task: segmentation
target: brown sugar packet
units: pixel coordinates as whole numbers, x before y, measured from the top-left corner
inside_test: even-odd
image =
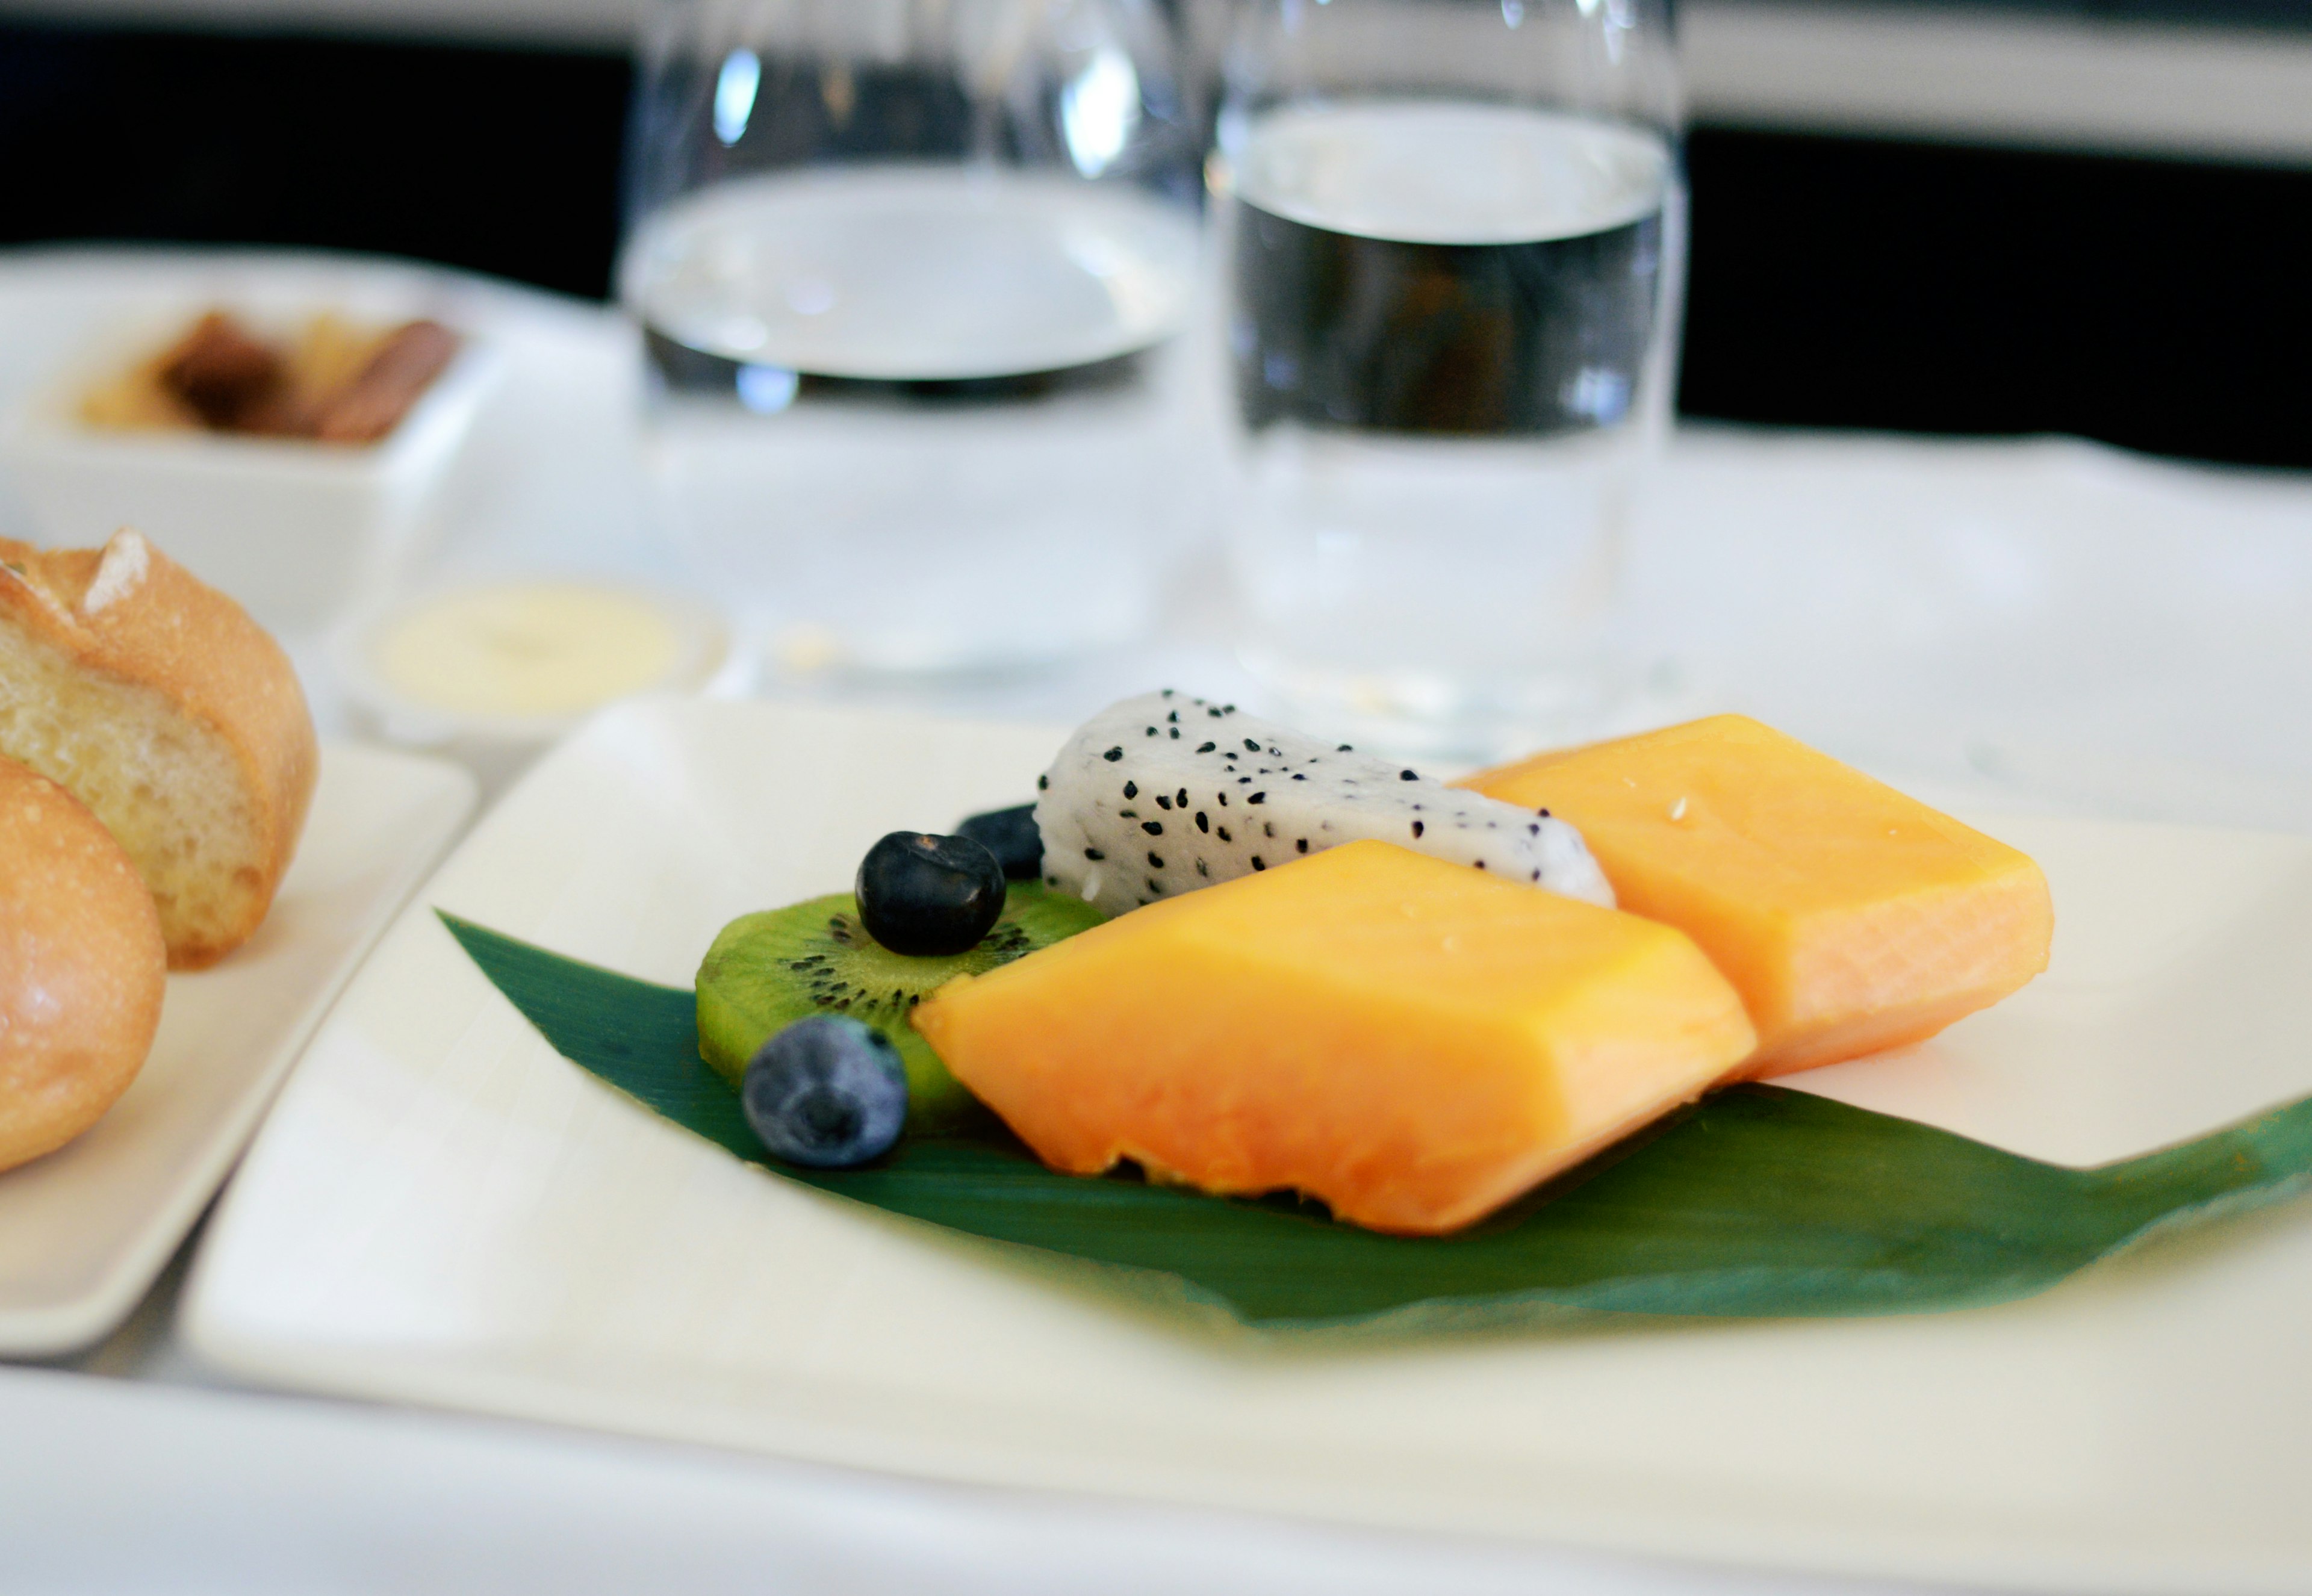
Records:
[[[285,366],[278,353],[250,335],[227,311],[207,311],[161,361],[157,373],[163,387],[188,405],[208,427],[223,430],[241,428],[245,417],[267,406],[285,385]]]
[[[460,344],[457,336],[435,321],[419,320],[404,325],[388,337],[352,381],[320,404],[311,434],[326,442],[374,443],[390,433],[455,355]]]

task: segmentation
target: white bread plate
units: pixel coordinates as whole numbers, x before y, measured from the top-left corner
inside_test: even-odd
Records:
[[[233,596],[268,628],[299,634],[324,627],[419,549],[428,502],[462,447],[502,371],[504,358],[418,280],[349,274],[335,284],[197,283],[126,295],[70,355],[0,415],[0,462],[31,515],[36,539],[53,547],[98,544],[122,524],[138,527],[204,580]],[[94,427],[79,416],[84,396],[175,341],[204,311],[224,309],[260,335],[285,339],[322,312],[381,328],[430,315],[460,335],[460,350],[389,435],[372,445],[344,445],[190,430],[131,430]]]
[[[0,1174],[0,1357],[61,1356],[98,1342],[130,1314],[223,1181],[311,1033],[371,945],[467,820],[476,800],[472,778],[445,761],[348,744],[325,744],[317,791],[297,855],[265,921],[250,941],[209,969],[171,974],[158,1034],[141,1074],[102,1120],[64,1148]]]

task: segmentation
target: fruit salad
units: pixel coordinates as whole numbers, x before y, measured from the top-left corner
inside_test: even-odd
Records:
[[[1223,1196],[1286,1191],[1324,1202],[1336,1219],[1409,1235],[1457,1231],[1718,1084],[1912,1042],[2011,992],[2045,966],[2053,922],[2044,878],[2027,857],[1758,723],[1733,715],[1529,759],[1448,786],[1410,768],[1170,690],[1124,699],[1078,728],[1038,781],[1035,803],[968,818],[950,835],[892,832],[862,859],[852,891],[740,918],[718,935],[696,982],[701,1053],[740,1090],[747,1118],[775,1156],[811,1167],[852,1167],[882,1157],[901,1136],[937,1136],[993,1113],[1052,1169],[1090,1176],[1123,1165]]]

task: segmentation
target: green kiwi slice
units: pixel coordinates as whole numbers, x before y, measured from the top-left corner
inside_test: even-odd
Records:
[[[918,1000],[958,975],[983,973],[1100,923],[1102,916],[1078,899],[1032,881],[1011,884],[1003,913],[986,936],[967,953],[941,957],[911,957],[892,952],[868,936],[850,894],[836,894],[740,917],[723,928],[705,957],[696,979],[699,1047],[704,1059],[736,1086],[755,1053],[772,1034],[793,1022],[820,1013],[842,1013],[876,1027],[899,1049],[910,1091],[906,1132],[919,1134],[954,1128],[979,1111],[975,1099],[956,1081],[913,1027],[908,1016]]]

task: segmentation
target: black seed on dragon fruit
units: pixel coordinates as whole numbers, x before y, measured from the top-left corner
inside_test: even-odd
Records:
[[[1077,730],[1039,782],[1036,820],[1044,841],[1046,880],[1113,916],[1148,901],[1274,867],[1282,849],[1283,863],[1352,840],[1378,838],[1591,902],[1611,905],[1612,891],[1575,829],[1564,822],[1442,785],[1389,760],[1318,741],[1182,693],[1152,693],[1115,705]],[[1227,718],[1239,746],[1145,738],[1145,727],[1201,711],[1213,719]],[[1195,846],[1150,854],[1146,839],[1163,835],[1164,826],[1117,799],[1120,790],[1127,801],[1146,794],[1181,818],[1180,834],[1194,812]],[[1245,802],[1259,804],[1265,823],[1230,828],[1224,814],[1231,788]],[[1110,862],[1146,857],[1148,874]],[[1216,754],[1223,760],[1220,771],[1203,762]]]

